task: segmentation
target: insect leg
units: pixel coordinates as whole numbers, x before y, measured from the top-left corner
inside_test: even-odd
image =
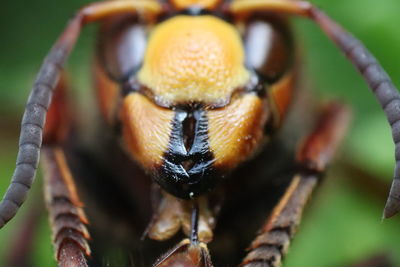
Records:
[[[299,168],[286,192],[272,212],[256,238],[252,243],[250,247],[249,252],[242,262],[241,266],[251,267],[262,266],[281,266],[282,258],[286,255],[291,241],[301,220],[302,214],[306,204],[324,171],[334,155],[337,147],[344,135],[349,121],[349,112],[343,105],[336,103],[330,103],[324,110],[313,132],[307,137],[298,150],[297,155],[297,161]]]
[[[162,12],[161,7],[157,2],[149,0],[128,1],[122,0],[100,2],[89,5],[81,9],[70,22],[46,57],[43,63],[32,89],[26,106],[21,125],[21,130],[19,144],[19,150],[15,170],[9,187],[0,204],[0,228],[2,228],[9,220],[13,218],[25,199],[34,179],[39,159],[39,154],[42,143],[43,127],[45,123],[47,111],[51,101],[54,88],[58,81],[60,76],[60,72],[74,46],[82,28],[86,24],[92,22],[111,16],[123,13],[135,12],[139,12],[149,16],[154,16]]]
[[[71,266],[82,267],[87,266],[85,256],[90,256],[90,250],[87,241],[90,237],[85,225],[88,221],[82,208],[83,205],[80,200],[76,191],[75,185],[67,164],[63,150],[58,146],[50,147],[44,146],[42,151],[43,155],[43,159],[45,191],[45,195],[46,205],[49,212],[50,222],[53,234],[53,242],[55,250],[55,256],[59,266]]]
[[[321,28],[331,39],[346,55],[364,78],[385,112],[387,119],[391,126],[393,139],[396,149],[395,156],[396,162],[393,181],[387,202],[383,214],[384,218],[388,218],[394,215],[400,211],[400,94],[388,75],[376,59],[366,48],[363,44],[340,26],[322,11],[308,2],[304,1],[282,0],[235,0],[228,8],[233,14],[239,14],[254,11],[265,11],[280,12],[308,17],[316,22]]]
[[[55,256],[59,266],[65,266],[82,267],[87,266],[85,256],[90,255],[90,250],[87,241],[90,237],[85,225],[89,222],[82,208],[83,205],[79,198],[76,187],[63,151],[62,147],[65,138],[69,132],[69,128],[72,117],[70,115],[66,93],[66,81],[63,74],[54,93],[53,100],[48,112],[48,119],[45,126],[42,152],[43,156],[42,161],[44,176],[45,202],[49,213],[50,223],[53,234],[53,240],[55,251]]]

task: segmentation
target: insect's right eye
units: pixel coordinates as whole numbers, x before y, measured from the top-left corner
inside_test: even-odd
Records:
[[[257,17],[249,20],[246,24],[246,30],[244,36],[244,42],[246,53],[246,63],[247,67],[255,71],[264,80],[269,83],[272,83],[276,81],[288,71],[292,62],[293,53],[292,40],[290,32],[284,23],[273,20],[257,19]]]
[[[107,73],[113,80],[122,81],[129,78],[132,75],[139,69],[142,64],[147,42],[147,33],[145,25],[139,23],[134,19],[124,19],[121,21],[107,23],[107,20],[101,27],[99,47],[100,58]]]

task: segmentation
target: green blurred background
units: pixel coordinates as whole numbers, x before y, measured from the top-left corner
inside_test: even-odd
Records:
[[[400,266],[400,216],[382,222],[381,216],[393,171],[394,151],[389,127],[376,101],[358,74],[314,24],[296,18],[294,22],[299,41],[303,46],[305,71],[314,93],[323,99],[338,98],[352,106],[354,115],[353,125],[334,166],[330,170],[326,179],[307,210],[303,223],[286,260],[285,266],[295,267],[302,266],[345,266],[380,253],[387,255],[394,261],[395,266]],[[81,6],[89,1],[68,0],[64,1],[37,0],[33,1],[4,1],[1,6],[0,31],[0,194],[4,194],[15,164],[19,122],[28,93],[42,59],[72,14]],[[400,0],[314,0],[318,5],[364,42],[380,61],[396,84],[400,88]],[[92,55],[95,26],[86,28],[68,65],[76,93],[80,92],[91,94],[89,65]],[[0,232],[0,266],[4,266],[6,251],[12,243],[13,237],[26,218],[26,212],[41,204],[41,179],[39,175],[29,199],[15,219]],[[42,216],[34,247],[33,259],[37,266],[55,266],[48,227],[47,219]]]

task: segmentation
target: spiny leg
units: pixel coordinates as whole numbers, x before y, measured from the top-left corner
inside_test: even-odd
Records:
[[[85,256],[90,256],[90,249],[87,242],[90,236],[85,225],[89,222],[86,217],[82,208],[83,206],[79,198],[76,187],[63,151],[62,147],[65,138],[69,132],[69,128],[72,118],[68,104],[67,95],[67,84],[63,74],[55,90],[53,100],[48,112],[48,119],[45,126],[44,133],[44,144],[42,150],[43,156],[42,161],[44,176],[45,202],[49,213],[49,217],[53,235],[53,241],[55,252],[55,256],[59,266],[82,267],[88,266],[87,265]]]
[[[43,158],[46,205],[48,209],[53,236],[53,240],[55,251],[55,256],[59,266],[67,266],[82,267],[87,266],[85,256],[90,256],[90,249],[87,242],[90,236],[85,225],[88,221],[82,208],[82,204],[77,194],[74,182],[68,168],[63,151],[60,147],[43,147]]]
[[[108,1],[91,4],[81,9],[70,22],[46,57],[43,63],[30,94],[25,110],[21,125],[21,130],[19,144],[19,150],[15,170],[9,187],[0,204],[0,228],[2,228],[9,220],[13,218],[25,199],[34,179],[39,159],[40,150],[42,143],[43,127],[45,123],[47,111],[51,101],[54,89],[59,79],[61,71],[68,57],[74,46],[82,28],[85,24],[100,20],[107,17],[124,13],[140,13],[149,17],[155,16],[162,12],[161,5],[155,1],[149,0],[140,0],[134,1],[117,0],[113,1]]]
[[[400,94],[388,75],[373,55],[367,50],[363,44],[326,15],[325,13],[307,1],[289,0],[234,0],[226,9],[235,15],[244,15],[253,12],[260,12],[264,11],[275,12],[298,15],[306,17],[316,22],[338,47],[342,50],[365,79],[384,111],[388,121],[391,126],[393,139],[396,149],[395,156],[396,162],[393,181],[384,211],[383,218],[388,218],[396,214],[400,211]]]
[[[249,252],[241,264],[241,266],[252,267],[271,266],[280,266],[282,262],[282,258],[286,255],[291,241],[300,223],[303,211],[306,204],[324,171],[334,155],[337,147],[344,135],[349,121],[349,112],[343,105],[336,103],[330,103],[324,110],[314,130],[304,141],[298,151],[297,157],[297,161],[299,168],[286,192],[272,212],[256,238],[251,244]]]

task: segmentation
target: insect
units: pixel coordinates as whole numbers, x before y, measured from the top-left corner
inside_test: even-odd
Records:
[[[250,1],[225,4],[215,2],[207,3],[172,2],[165,7],[153,1],[112,1],[90,5],[83,9],[71,22],[48,57],[35,85],[23,123],[21,142],[21,151],[13,184],[0,209],[4,223],[10,219],[23,199],[34,173],[41,136],[42,119],[47,108],[51,88],[56,86],[59,69],[73,46],[82,24],[98,20],[103,20],[96,74],[103,113],[117,133],[121,133],[127,152],[162,188],[161,194],[157,188],[153,194],[158,204],[147,234],[155,239],[169,239],[176,229],[182,227],[190,238],[183,241],[172,251],[161,257],[155,266],[170,266],[175,264],[212,266],[211,259],[206,244],[211,238],[218,207],[222,200],[210,200],[219,189],[224,176],[254,154],[264,141],[264,134],[272,131],[283,121],[293,87],[290,82],[293,77],[293,60],[290,33],[281,14],[291,14],[311,17],[352,57],[358,68],[369,70],[364,74],[374,89],[382,89],[377,94],[383,104],[392,103],[385,109],[392,124],[397,120],[396,106],[398,97],[389,80],[368,53],[325,16],[306,2],[282,1]],[[288,207],[301,209],[307,196],[317,181],[317,174],[323,171],[344,131],[346,112],[342,105],[332,104],[327,107],[315,129],[299,151],[297,161],[300,166],[285,195],[276,207],[243,263],[250,266],[262,262],[278,265],[301,214],[289,211]],[[65,261],[63,252],[78,253],[78,258],[89,253],[85,239],[88,235],[84,225],[86,221],[72,180],[68,180],[68,164],[62,149],[57,148],[63,140],[63,117],[56,117],[55,123],[48,120],[46,144],[43,152],[47,171],[47,183],[59,186],[48,186],[46,191],[54,228],[57,258],[61,262]],[[266,50],[269,41],[278,60],[261,57],[257,49]],[[56,116],[63,104],[62,96],[60,102],[54,100],[52,115]],[[132,48],[132,54],[119,55],[125,45]],[[277,36],[271,39],[260,39],[271,31]],[[396,210],[389,205],[387,216]],[[167,225],[170,231],[158,230]],[[181,220],[177,225],[173,220],[177,217]],[[64,187],[65,192],[56,191]],[[51,180],[61,176],[61,180]],[[265,244],[272,245],[267,250]],[[395,183],[393,193],[397,192]]]

